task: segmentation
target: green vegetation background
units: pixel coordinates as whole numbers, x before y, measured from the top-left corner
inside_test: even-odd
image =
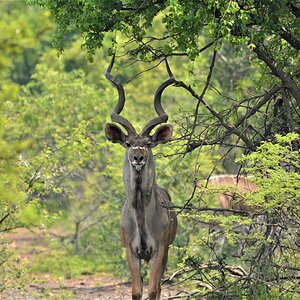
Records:
[[[8,251],[5,233],[19,227],[36,228],[53,231],[55,235],[46,234],[51,253],[39,254],[24,268],[27,273],[51,272],[54,276],[70,278],[89,273],[108,271],[125,277],[129,277],[124,252],[119,237],[119,218],[125,198],[122,176],[123,149],[106,141],[103,129],[116,102],[116,91],[105,79],[103,73],[109,63],[110,37],[104,39],[102,49],[96,52],[91,63],[81,46],[83,42],[79,36],[70,33],[66,38],[63,54],[59,56],[51,44],[56,25],[50,19],[50,11],[18,1],[1,1],[0,6],[1,16],[0,25],[0,183],[0,263],[5,272],[1,272],[0,284],[2,290],[15,284],[17,277],[21,285],[26,276],[15,265],[14,256]],[[201,213],[195,212],[179,214],[179,229],[169,260],[169,274],[179,269],[187,271],[185,280],[192,280],[192,288],[197,288],[207,275],[216,287],[228,288],[228,298],[252,294],[255,299],[279,298],[284,294],[286,298],[297,299],[297,285],[294,273],[289,275],[287,270],[278,270],[286,273],[286,281],[273,282],[271,264],[266,258],[264,266],[256,260],[258,249],[264,248],[269,242],[257,227],[251,238],[254,243],[240,260],[231,256],[241,236],[230,232],[236,221],[246,224],[253,222],[251,218],[231,216],[225,219],[210,212]],[[170,192],[174,205],[179,207],[185,204],[192,194],[195,180],[205,179],[213,170],[217,173],[235,173],[240,165],[234,162],[236,157],[241,157],[242,151],[238,149],[223,159],[226,148],[203,147],[186,155],[180,155],[184,143],[178,138],[184,135],[185,126],[190,126],[196,102],[187,94],[174,86],[164,93],[163,104],[170,117],[170,123],[175,124],[175,135],[172,143],[155,150],[158,182]],[[268,181],[257,175],[257,183],[261,188],[249,201],[271,214],[280,207],[282,212],[296,207],[291,216],[299,226],[299,190],[299,173],[290,173],[273,166],[292,159],[295,167],[300,168],[298,152],[294,152],[289,145],[300,136],[290,135],[286,137],[278,136],[275,143],[265,143],[249,157],[240,158],[240,164],[247,162],[249,174],[270,174]],[[206,97],[218,108],[230,110],[232,103],[215,97],[219,92],[242,98],[254,89],[263,90],[268,81],[263,81],[265,69],[249,57],[249,51],[238,56],[229,48],[224,47],[227,62],[216,69],[213,84],[215,88],[210,90]],[[153,92],[168,75],[162,65],[155,69],[135,77],[148,66],[142,63],[126,64],[119,59],[113,72],[124,82],[134,78],[125,85],[127,100],[123,114],[140,130],[149,118],[155,117],[152,106]],[[218,260],[219,266],[223,264],[238,265],[248,270],[255,267],[254,276],[259,269],[272,284],[266,284],[261,280],[256,281],[254,277],[243,286],[214,267],[204,273],[188,273],[211,261],[211,233],[204,223],[219,222],[228,234],[228,248]],[[212,49],[192,62],[187,59],[173,58],[171,70],[183,80],[191,79],[192,85],[204,86]],[[277,263],[296,265],[299,258],[298,250],[288,249],[287,253],[275,259]],[[299,231],[290,224],[289,233],[282,241],[282,245],[288,245],[299,237]],[[207,206],[214,205],[215,197],[209,192],[207,196],[197,190],[195,198],[202,199]],[[212,288],[201,285],[203,295]],[[262,120],[253,120],[253,126],[261,124]],[[241,108],[237,113],[244,114],[247,108]],[[207,124],[212,120],[204,118],[203,123]],[[241,292],[245,286],[249,293]],[[266,197],[273,201],[265,203]],[[231,73],[238,68],[239,72]]]

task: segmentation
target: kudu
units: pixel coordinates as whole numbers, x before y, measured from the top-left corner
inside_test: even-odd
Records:
[[[255,207],[249,206],[241,196],[246,193],[249,194],[259,188],[245,176],[241,176],[226,174],[222,175],[218,175],[209,177],[205,185],[197,182],[197,187],[202,189],[206,186],[207,188],[222,187],[222,192],[216,195],[217,204],[221,209],[218,213],[228,216],[233,214],[233,212],[239,213],[255,213]],[[213,226],[213,231],[215,232],[214,247],[214,254],[220,254],[226,241],[226,237],[222,229],[217,226]],[[240,226],[238,223],[233,230],[235,232],[243,235],[247,235],[251,232],[251,227],[246,225]],[[243,251],[245,244],[241,241],[239,241],[239,245],[236,256],[240,256]]]
[[[221,208],[225,210],[222,212],[226,215],[231,214],[230,210],[238,210],[246,212],[253,212],[254,208],[250,206],[242,199],[238,199],[238,194],[248,193],[248,194],[254,191],[258,188],[255,184],[248,180],[247,177],[227,174],[223,174],[225,175],[220,175],[212,176],[208,179],[207,183],[207,187],[220,186],[224,187],[225,191],[217,195],[217,199]],[[224,211],[227,209],[229,211]]]
[[[111,114],[112,121],[118,123],[124,127],[127,132],[127,134],[122,131],[118,126],[112,123],[107,123],[105,129],[107,138],[114,143],[118,143],[126,149],[123,172],[123,176],[126,193],[126,201],[124,205],[121,219],[120,230],[121,239],[126,249],[126,256],[132,279],[132,299],[142,299],[143,281],[141,274],[141,261],[142,259],[149,263],[150,267],[150,274],[148,295],[150,299],[159,299],[161,291],[161,279],[166,267],[169,246],[173,241],[175,237],[177,225],[177,220],[175,212],[170,209],[171,205],[171,200],[167,191],[157,185],[155,178],[155,166],[152,148],[159,144],[167,143],[170,139],[172,134],[172,126],[167,124],[161,125],[152,136],[151,131],[159,124],[167,122],[168,116],[163,109],[161,105],[161,96],[165,88],[174,83],[174,78],[166,61],[167,70],[169,74],[170,78],[159,86],[156,92],[154,100],[154,106],[158,116],[147,123],[139,135],[130,122],[120,115],[125,103],[125,93],[122,85],[111,73],[114,62],[114,56],[105,74],[107,79],[111,81],[118,90],[118,102]]]

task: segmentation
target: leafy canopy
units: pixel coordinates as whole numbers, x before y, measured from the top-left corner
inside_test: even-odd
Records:
[[[288,46],[280,39],[284,36],[291,39],[293,35],[296,43],[300,33],[299,6],[293,1],[284,0],[272,1],[266,0],[260,1],[256,0],[238,1],[206,0],[202,1],[194,0],[181,1],[177,0],[155,0],[145,1],[133,0],[129,1],[85,0],[74,2],[65,0],[57,2],[56,0],[30,0],[29,3],[39,4],[49,9],[58,26],[56,34],[56,46],[63,51],[65,38],[71,33],[80,33],[84,39],[84,44],[90,55],[94,54],[96,49],[102,47],[104,36],[112,32],[120,32],[128,37],[129,41],[135,41],[139,47],[131,49],[133,54],[147,54],[153,59],[158,57],[186,53],[192,60],[202,51],[199,37],[205,34],[212,43],[218,41],[216,45],[221,46],[223,42],[229,42],[238,47],[245,45],[252,47],[266,40],[276,42],[279,48]],[[161,28],[160,32],[153,35],[151,29],[154,25]]]

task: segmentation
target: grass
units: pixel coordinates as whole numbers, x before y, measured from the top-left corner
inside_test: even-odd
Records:
[[[58,250],[47,253],[40,254],[35,256],[29,264],[28,269],[29,273],[46,273],[51,274],[57,278],[62,277],[66,279],[78,278],[79,276],[84,275],[94,274],[100,272],[106,271],[98,262],[75,255],[70,255],[62,249],[63,250]]]

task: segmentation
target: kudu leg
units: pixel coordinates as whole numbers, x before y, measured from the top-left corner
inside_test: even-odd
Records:
[[[161,279],[165,270],[167,262],[168,248],[166,250],[165,247],[161,247],[156,254],[150,261],[150,273],[149,288],[148,297],[149,295],[149,300],[156,300],[160,299],[161,287]]]
[[[132,287],[132,299],[135,300],[141,300],[142,298],[143,285],[142,280],[140,269],[141,269],[141,263],[140,259],[136,257],[130,247],[126,247],[126,253],[128,265],[131,273]]]
[[[168,258],[168,252],[169,248],[167,247],[165,250],[164,256],[162,264],[160,271],[160,275],[158,279],[158,283],[159,291],[157,298],[158,299],[160,299],[161,291],[161,281],[163,277],[163,275],[166,269]]]

